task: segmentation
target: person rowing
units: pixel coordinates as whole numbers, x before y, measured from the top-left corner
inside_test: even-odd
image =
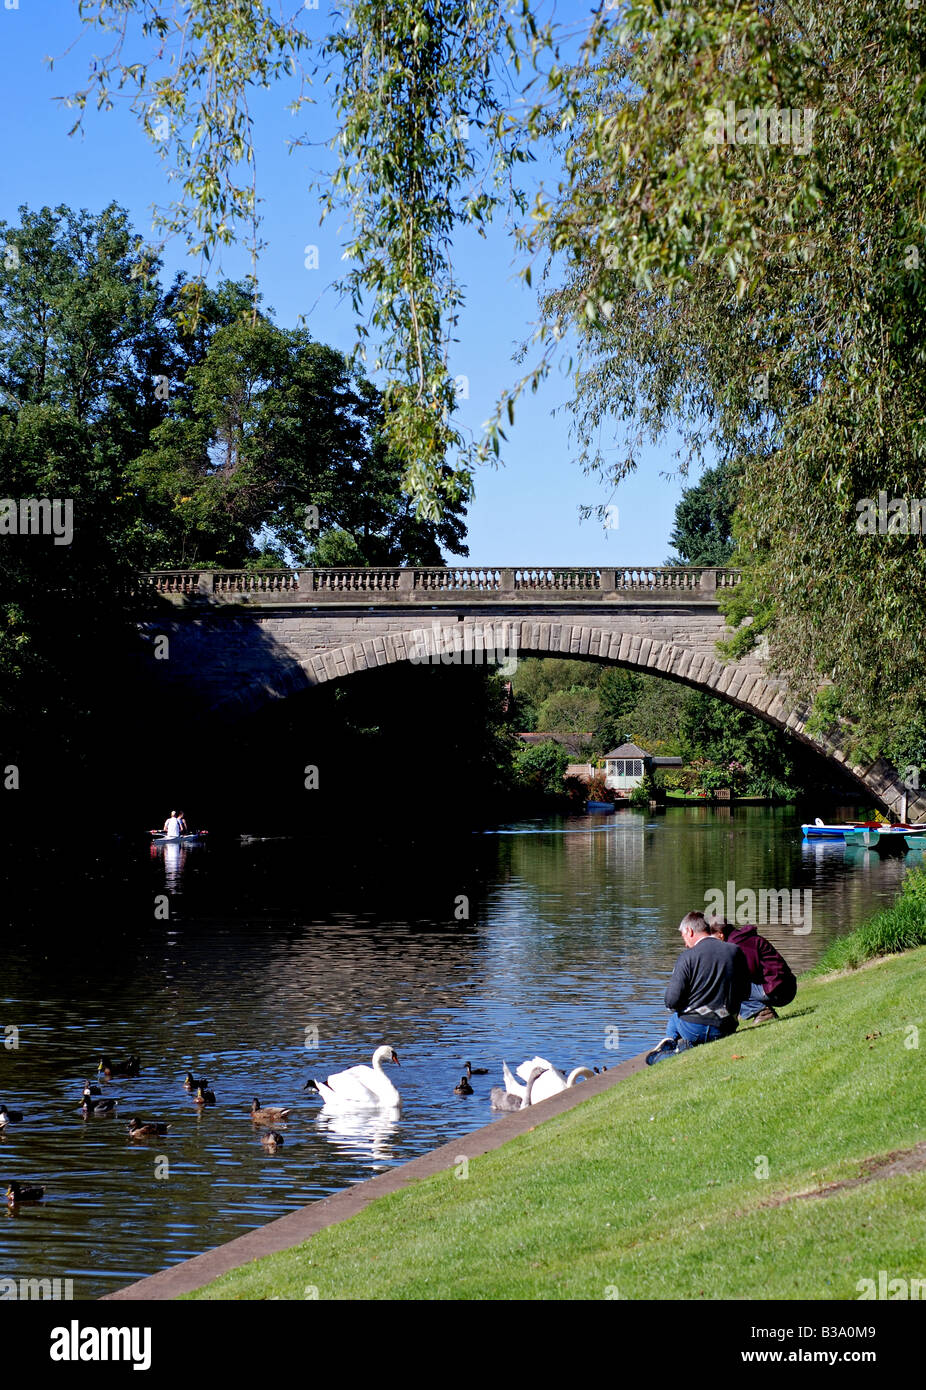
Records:
[[[183,831],[182,813],[179,817],[177,811],[172,811],[170,815],[164,824],[163,830],[169,839],[179,839]]]

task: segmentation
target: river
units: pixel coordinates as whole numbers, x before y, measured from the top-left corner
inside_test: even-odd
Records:
[[[432,826],[426,839],[383,841],[366,815],[336,828],[327,840],[217,841],[179,851],[126,844],[102,855],[48,854],[24,892],[22,865],[7,871],[1,1100],[27,1117],[0,1138],[6,1178],[48,1184],[44,1203],[7,1213],[0,1237],[0,1278],[70,1278],[74,1298],[96,1297],[490,1122],[489,1087],[500,1080],[503,1056],[512,1066],[538,1051],[560,1067],[613,1065],[660,1038],[665,1018],[661,991],[681,946],[676,925],[687,910],[703,908],[708,890],[797,889],[813,916],[765,930],[798,971],[816,960],[828,942],[892,900],[911,856],[887,856],[802,841],[796,813],[788,809],[688,807],[516,823],[473,835]],[[378,1044],[391,1043],[401,1062],[392,1074],[404,1098],[401,1119],[330,1116],[304,1082],[369,1059]],[[142,1055],[140,1077],[103,1083],[103,1093],[120,1098],[118,1119],[83,1119],[78,1108],[83,1082],[102,1053]],[[247,1113],[254,1095],[264,1104],[294,1107],[279,1152],[265,1153]],[[125,1121],[135,1114],[170,1122],[169,1136],[150,1144],[129,1139]],[[201,1113],[181,1086],[188,1068],[208,1078],[218,1102]],[[473,1080],[473,1097],[452,1094],[466,1060],[491,1072]]]

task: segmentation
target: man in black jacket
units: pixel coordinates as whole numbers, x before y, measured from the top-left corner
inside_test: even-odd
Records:
[[[665,992],[665,1004],[671,1011],[665,1039],[645,1058],[650,1065],[664,1056],[729,1035],[737,1028],[740,1004],[750,996],[751,985],[747,961],[740,949],[710,934],[703,913],[688,913],[679,926],[686,950],[677,962]]]

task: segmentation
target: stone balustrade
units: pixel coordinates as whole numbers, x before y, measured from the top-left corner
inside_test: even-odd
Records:
[[[449,565],[445,567],[395,567],[240,570],[185,569],[156,571],[139,577],[139,596],[152,594],[179,603],[203,601],[244,605],[372,603],[376,605],[435,604],[449,601],[526,603],[601,600],[615,602],[716,603],[718,591],[731,589],[741,581],[741,571],[727,568],[643,566],[608,567],[484,566]]]

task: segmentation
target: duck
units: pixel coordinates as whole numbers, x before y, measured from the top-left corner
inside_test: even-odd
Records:
[[[133,1117],[129,1120],[128,1127],[129,1134],[133,1139],[150,1138],[166,1135],[171,1125],[163,1122],[150,1122],[142,1124],[137,1117]]]
[[[490,1094],[491,1109],[502,1111],[515,1111],[527,1108],[533,1103],[533,1091],[535,1083],[539,1077],[543,1075],[543,1069],[537,1067],[532,1070],[526,1085],[524,1097],[514,1094],[499,1086],[492,1087]]]
[[[284,1136],[276,1130],[270,1130],[261,1136],[261,1143],[267,1150],[271,1152],[284,1145]]]
[[[89,1080],[85,1080],[85,1084],[84,1089],[92,1095],[98,1096],[101,1095],[101,1088],[98,1084],[93,1083]]]
[[[125,1061],[114,1062],[106,1055],[101,1055],[97,1073],[109,1079],[116,1077],[137,1077],[140,1072],[140,1057],[132,1053]]]
[[[454,1094],[465,1096],[474,1094],[473,1089],[469,1083],[465,1074],[458,1085],[454,1087]]]
[[[250,1115],[253,1121],[263,1124],[270,1124],[283,1122],[290,1113],[290,1109],[278,1107],[261,1107],[259,1099],[255,1097],[250,1111]]]
[[[214,1105],[216,1102],[215,1094],[211,1089],[207,1089],[207,1083],[205,1079],[198,1085],[196,1095],[194,1099],[196,1104],[201,1106],[210,1105]]]
[[[488,1068],[473,1068],[469,1060],[464,1063],[467,1079],[471,1079],[472,1075],[488,1075]]]
[[[8,1186],[7,1193],[7,1204],[12,1207],[24,1203],[41,1201],[45,1195],[46,1187],[42,1185],[28,1185],[15,1181],[11,1181]]]
[[[103,1098],[92,1094],[88,1087],[84,1089],[80,1108],[84,1111],[85,1115],[110,1115],[114,1113],[119,1103],[118,1098]]]
[[[195,1079],[192,1073],[188,1071],[183,1083],[184,1088],[188,1091],[195,1092],[201,1085],[205,1087],[208,1083],[205,1077],[200,1080]]]
[[[24,1117],[22,1112],[8,1109],[6,1105],[0,1105],[0,1128],[4,1128],[9,1123],[21,1123]]]
[[[371,1067],[361,1064],[329,1076],[324,1083],[311,1077],[304,1089],[313,1089],[321,1095],[325,1105],[334,1108],[368,1108],[381,1107],[400,1108],[401,1100],[400,1093],[383,1071],[383,1062],[390,1062],[400,1065],[395,1049],[388,1045],[381,1045],[373,1054]]]

